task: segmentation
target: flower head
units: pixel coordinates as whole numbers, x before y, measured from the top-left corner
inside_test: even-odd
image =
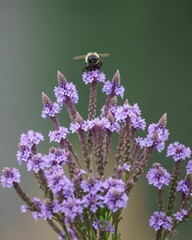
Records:
[[[192,197],[192,188],[191,190],[192,186],[192,181],[190,179],[186,179],[184,180],[180,180],[178,183],[177,187],[177,191],[181,193],[183,195],[189,195],[189,193]]]
[[[58,103],[61,105],[65,104],[66,102],[70,100],[72,103],[77,104],[78,102],[79,96],[78,98],[78,93],[74,84],[72,83],[65,82],[63,83],[59,83],[58,87],[55,87],[54,91],[55,95],[56,98]]]
[[[64,171],[62,167],[58,165],[57,165],[55,166],[54,166],[50,169],[45,171],[45,175],[47,182],[48,187],[49,187],[55,196],[58,196],[59,193],[62,193],[64,198],[69,198],[67,197],[73,196],[74,192],[74,186],[70,179],[64,175]]]
[[[49,164],[46,158],[46,156],[45,158],[42,154],[38,153],[39,154],[34,155],[28,160],[27,165],[27,169],[28,171],[32,171],[36,173],[40,171],[38,170],[44,170],[47,166],[48,168]]]
[[[83,82],[86,84],[91,83],[94,81],[101,82],[105,82],[106,77],[105,77],[104,73],[101,72],[97,69],[93,71],[84,72],[82,75]]]
[[[127,120],[125,119],[130,119],[130,120],[132,127],[136,129],[137,130],[144,130],[146,126],[145,118],[144,120],[141,116],[141,111],[138,105],[139,104],[134,104],[133,106],[129,105],[127,101],[123,106],[120,106],[116,108],[115,117],[117,121],[121,121],[124,122]]]
[[[77,216],[81,217],[83,212],[82,201],[79,199],[72,197],[70,197],[68,198],[62,202],[61,206],[60,208],[61,212],[65,214],[65,221],[66,223],[70,223],[74,222],[76,216],[77,218]]]
[[[34,145],[38,145],[40,142],[44,140],[44,138],[42,134],[38,132],[32,131],[34,130],[30,130],[26,133],[23,133],[20,138],[20,145],[23,146],[30,148]]]
[[[186,168],[187,175],[188,174],[192,174],[192,160],[190,160],[187,165]]]
[[[26,162],[31,158],[32,154],[32,153],[31,149],[24,145],[20,145],[19,143],[19,151],[18,149],[16,156],[17,154],[17,159],[20,164],[24,162]]]
[[[67,153],[65,149],[56,148],[52,147],[49,151],[49,153],[46,157],[46,159],[48,163],[50,166],[59,165],[63,166],[64,164],[68,163],[67,157]]]
[[[55,102],[53,104],[51,101],[45,93],[42,93],[43,108],[42,113],[42,118],[53,117],[60,112],[61,108],[59,104]]]
[[[185,145],[181,144],[179,142],[175,142],[171,144],[170,144],[167,149],[167,157],[171,155],[175,162],[176,161],[183,160],[190,157],[191,153],[191,151],[189,147],[185,147]]]
[[[61,140],[66,138],[66,137],[69,132],[67,128],[63,127],[60,126],[58,130],[54,131],[50,131],[49,134],[50,142],[54,141],[60,143]]]
[[[183,209],[181,211],[174,214],[175,218],[179,221],[182,221],[185,216],[187,215],[187,210]]]
[[[11,169],[7,167],[6,167],[2,170],[3,174],[1,177],[1,183],[4,189],[5,187],[9,188],[13,187],[13,183],[16,182],[14,183],[19,183],[20,181],[20,175],[19,171],[15,168]]]
[[[152,147],[156,148],[158,152],[160,152],[164,149],[165,145],[165,141],[167,140],[169,135],[169,131],[165,128],[165,126],[158,123],[156,124],[152,123],[154,124],[150,124],[148,128],[148,133],[146,138],[142,138],[140,137],[136,138],[136,142],[142,147]]]
[[[102,91],[106,93],[106,95],[110,95],[112,94],[114,96],[118,96],[118,95],[122,97],[120,98],[123,98],[124,92],[125,91],[124,87],[119,84],[121,83],[115,83],[109,81],[109,80],[107,81],[106,81],[103,87]]]
[[[167,171],[167,170],[162,167],[159,163],[155,163],[154,165],[153,163],[153,166],[148,172],[146,176],[148,180],[148,182],[149,184],[154,186],[158,189],[160,189],[164,186],[162,185],[167,185],[168,187],[170,180],[171,176]]]
[[[149,225],[155,229],[155,231],[158,231],[161,227],[165,230],[171,230],[172,224],[172,218],[168,216],[163,212],[159,211],[155,211],[157,212],[154,212],[149,221]]]
[[[126,207],[128,199],[128,197],[123,188],[111,187],[108,191],[104,198],[104,203],[106,204],[107,208],[113,212],[116,212],[121,209]]]

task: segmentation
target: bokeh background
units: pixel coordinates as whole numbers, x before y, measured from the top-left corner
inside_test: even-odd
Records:
[[[140,106],[148,124],[157,121],[164,112],[168,112],[168,127],[170,131],[170,142],[177,140],[192,148],[192,110],[191,106],[192,98],[192,26],[191,1],[143,0],[127,1],[99,0],[95,1],[83,0],[74,1],[60,0],[53,1],[49,0],[0,0],[0,170],[5,166],[18,167],[15,156],[19,139],[21,133],[30,129],[42,132],[46,136],[49,130],[53,128],[50,122],[41,118],[41,91],[45,92],[53,98],[53,88],[56,84],[56,71],[59,70],[65,74],[66,78],[76,84],[80,95],[80,101],[77,107],[85,118],[87,111],[88,87],[83,85],[81,78],[83,61],[72,61],[73,56],[85,54],[90,51],[109,52],[111,57],[104,59],[103,71],[110,80],[117,68],[121,71],[122,83],[126,88],[125,96],[132,103],[137,102]],[[14,191],[0,188],[0,240],[53,240],[57,237],[43,221],[35,223],[30,214],[21,215],[20,210],[21,202]],[[124,223],[121,227],[123,240],[145,240],[154,239],[154,230],[148,227],[148,219],[156,208],[155,197],[155,190],[148,186],[144,176],[142,180],[135,188],[130,198],[128,207],[124,214]],[[32,176],[24,167],[20,167],[22,174],[22,186],[32,197],[39,194]],[[176,240],[191,240],[191,221],[189,223],[180,227]],[[151,162],[159,160],[171,170],[173,160],[165,159],[165,151],[161,156],[154,154]],[[68,126],[69,120],[65,111],[61,115],[62,124]],[[41,150],[46,152],[48,147],[48,137],[41,146]],[[77,139],[72,139],[73,143],[78,147]],[[101,95],[99,104],[104,103]]]

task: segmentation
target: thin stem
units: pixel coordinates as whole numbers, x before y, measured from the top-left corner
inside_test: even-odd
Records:
[[[88,114],[88,120],[91,120],[95,118],[96,112],[97,94],[97,82],[95,79],[91,84],[89,98]]]
[[[62,232],[53,221],[54,220],[48,219],[46,220],[47,222],[54,231],[65,240],[66,239],[70,240],[70,236],[64,235]]]
[[[159,211],[163,211],[164,210],[163,195],[163,190],[161,189],[157,189],[157,202],[159,207]]]
[[[179,173],[179,169],[181,161],[176,161],[178,162],[174,162],[174,166],[171,180],[169,194],[168,205],[168,209],[167,214],[168,216],[172,216],[174,210],[176,198],[176,191],[178,180]]]

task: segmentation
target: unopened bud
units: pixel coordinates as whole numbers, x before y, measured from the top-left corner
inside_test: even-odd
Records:
[[[76,115],[75,122],[82,122],[83,120],[83,119],[79,113],[80,112],[76,112]]]
[[[110,110],[109,110],[107,115],[107,119],[111,122],[115,121],[114,120],[114,118]]]
[[[159,120],[158,124],[164,127],[166,127],[167,123],[167,113],[164,113],[164,114]]]
[[[42,99],[43,105],[53,104],[52,103],[52,102],[47,95],[43,92],[42,93]]]
[[[129,105],[128,99],[126,99],[124,105]]]
[[[61,84],[68,82],[67,81],[63,74],[59,71],[57,71],[57,75],[58,83]]]
[[[117,105],[117,97],[115,95],[111,100],[111,105],[114,105],[112,106]]]
[[[120,83],[120,74],[119,70],[117,70],[113,77],[112,82],[115,83]]]

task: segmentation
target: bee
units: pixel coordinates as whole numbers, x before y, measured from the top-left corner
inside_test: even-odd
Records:
[[[102,62],[101,57],[105,57],[109,56],[109,53],[103,53],[99,54],[95,52],[90,52],[86,55],[76,56],[73,58],[74,60],[85,59],[85,62],[83,67],[83,71],[93,71],[97,69],[100,70],[101,66],[102,66]]]

